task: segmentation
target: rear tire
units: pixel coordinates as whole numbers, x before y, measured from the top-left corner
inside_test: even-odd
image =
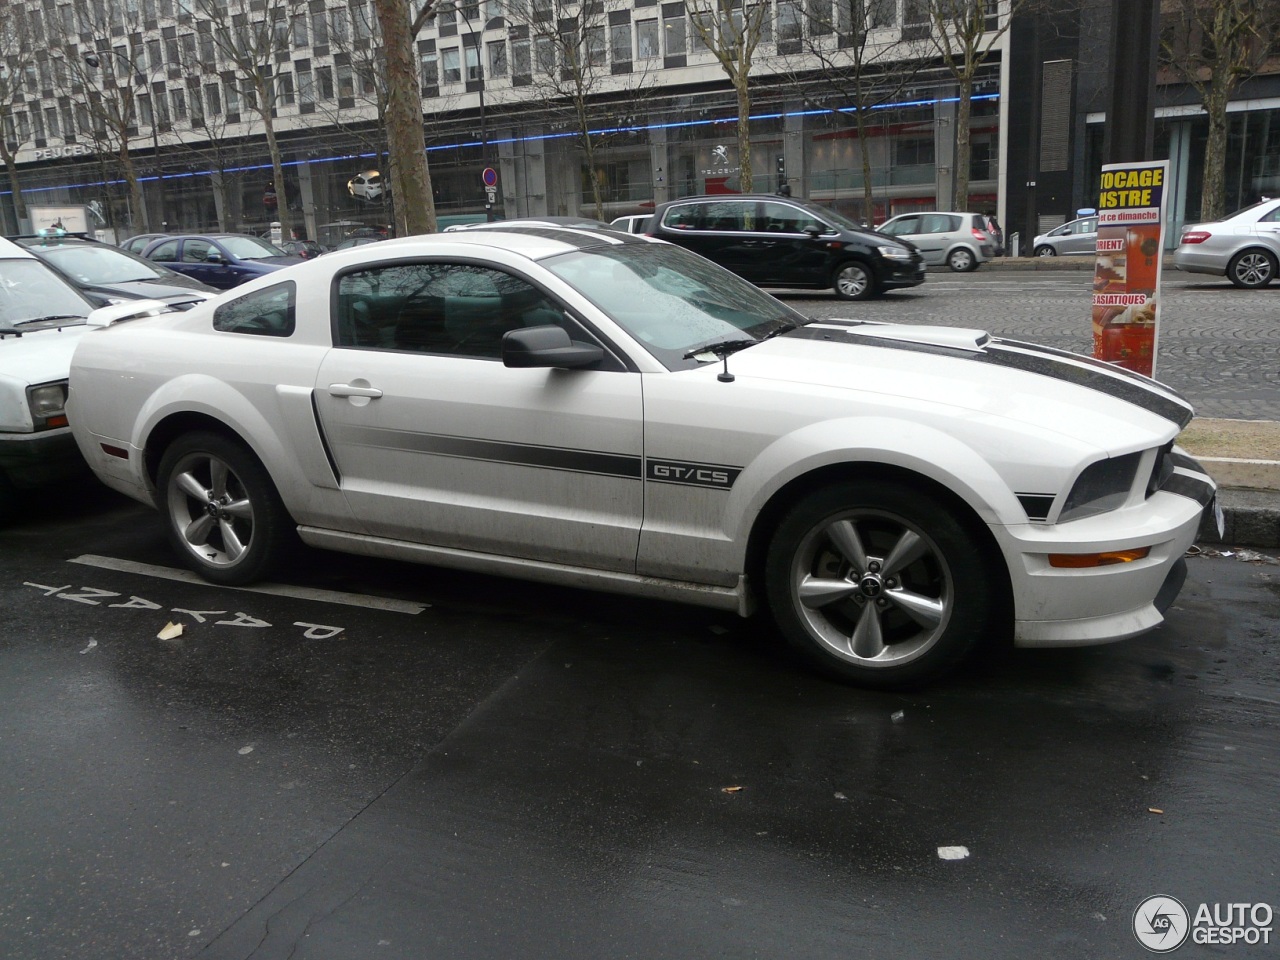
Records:
[[[1267,286],[1275,277],[1277,270],[1277,259],[1266,250],[1250,249],[1237,254],[1230,262],[1227,269],[1227,276],[1235,286],[1247,289],[1255,289]]]
[[[162,455],[158,476],[159,505],[169,540],[184,561],[205,579],[219,584],[240,585],[256,581],[276,567],[292,544],[295,527],[267,471],[254,454],[240,442],[216,433],[198,432],[178,437]]]
[[[871,299],[877,292],[874,274],[867,265],[859,261],[849,261],[837,267],[832,284],[835,293],[840,299],[853,301]]]
[[[784,638],[808,663],[832,677],[865,686],[884,688],[916,684],[947,674],[976,649],[998,618],[997,572],[965,523],[933,496],[912,486],[867,480],[836,483],[806,496],[783,517],[770,541],[765,561],[764,584],[769,608]]]

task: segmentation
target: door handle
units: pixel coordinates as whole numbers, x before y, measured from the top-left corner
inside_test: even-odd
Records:
[[[329,384],[328,391],[331,396],[338,397],[355,397],[373,399],[383,397],[383,391],[372,387],[341,383]]]

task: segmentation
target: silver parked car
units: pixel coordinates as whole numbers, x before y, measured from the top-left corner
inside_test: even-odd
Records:
[[[1061,255],[1093,255],[1096,251],[1098,216],[1092,215],[1067,222],[1043,235],[1035,236],[1032,248],[1034,255],[1038,257],[1049,257]]]
[[[878,228],[879,232],[910,241],[919,249],[928,265],[947,265],[952,271],[965,272],[975,270],[979,265],[996,255],[996,242],[987,229],[986,218],[980,214],[953,212],[927,212],[902,214],[887,221]]]
[[[1190,225],[1184,229],[1174,260],[1177,269],[1189,272],[1226,276],[1236,287],[1257,288],[1268,285],[1276,275],[1280,257],[1280,198],[1264,200],[1220,220]]]

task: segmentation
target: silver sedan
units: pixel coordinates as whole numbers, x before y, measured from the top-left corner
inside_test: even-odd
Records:
[[[1220,220],[1192,225],[1185,227],[1173,261],[1177,269],[1189,272],[1226,276],[1236,287],[1255,288],[1266,286],[1275,278],[1280,260],[1280,199],[1269,199],[1245,208]]]

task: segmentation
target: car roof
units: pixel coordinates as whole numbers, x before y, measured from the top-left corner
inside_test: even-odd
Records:
[[[377,245],[376,251],[359,249],[357,256],[385,257],[400,254],[410,254],[422,248],[464,245],[498,247],[529,259],[536,260],[575,250],[596,247],[651,242],[646,238],[611,230],[585,229],[557,226],[518,226],[420,235],[384,240]]]
[[[0,238],[0,259],[37,259],[34,255],[17,244],[5,238]]]

